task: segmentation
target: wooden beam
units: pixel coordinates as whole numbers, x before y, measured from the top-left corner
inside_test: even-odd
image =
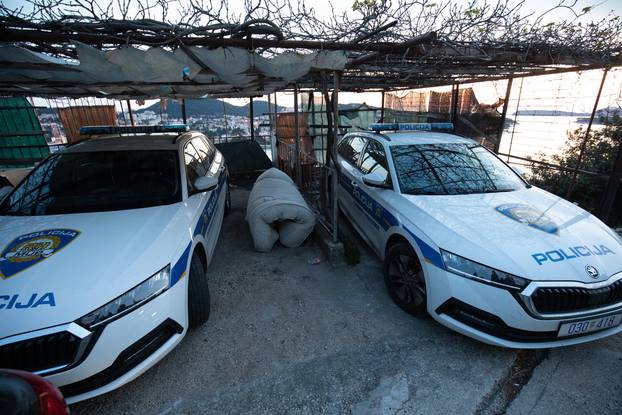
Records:
[[[338,220],[339,216],[338,203],[338,181],[339,169],[336,158],[339,132],[339,121],[340,121],[338,108],[339,102],[338,98],[339,94],[341,73],[337,71],[334,71],[334,86],[332,103],[333,105],[333,123],[334,137],[331,150],[333,162],[335,167],[332,174],[332,197],[331,202],[332,212],[331,216],[332,238],[334,243],[338,243]]]
[[[499,150],[504,128],[505,124],[511,91],[513,80],[514,79],[510,77],[508,80],[503,108],[502,111],[500,125],[497,134],[497,140],[494,147],[494,152],[499,154]]]
[[[456,83],[452,88],[452,103],[451,122],[452,122],[454,126],[454,131],[455,129],[458,116],[458,112],[459,90],[459,83]]]
[[[294,84],[294,116],[295,138],[295,181],[299,188],[301,187],[302,183],[302,174],[300,154],[300,130],[299,126],[298,89],[297,84]]]
[[[69,43],[76,41],[94,46],[111,45],[135,45],[158,44],[162,46],[169,45],[178,45],[180,41],[186,46],[203,46],[215,48],[219,47],[260,48],[305,49],[314,50],[337,50],[390,52],[400,49],[400,43],[394,42],[369,43],[297,40],[285,40],[254,38],[222,38],[217,36],[199,37],[148,36],[137,34],[132,34],[124,38],[111,34],[96,34],[47,32],[38,30],[4,29],[0,43],[28,42],[33,43]]]
[[[386,91],[382,90],[381,103],[381,112],[380,123],[383,123],[385,118],[385,92]]]
[[[134,118],[131,106],[130,100],[128,99],[125,101],[127,102],[128,110],[129,115],[131,124],[133,126],[135,125]]]
[[[253,142],[255,140],[254,127],[254,113],[253,100],[253,96],[249,97],[249,115],[250,121],[249,119],[250,137]]]

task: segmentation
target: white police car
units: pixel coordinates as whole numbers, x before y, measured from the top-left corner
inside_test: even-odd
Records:
[[[102,135],[71,146],[46,158],[0,203],[0,367],[26,370],[40,374],[60,388],[70,403],[86,399],[112,390],[132,380],[160,360],[180,342],[189,328],[208,320],[210,306],[206,272],[219,235],[224,213],[229,203],[228,174],[222,154],[200,133],[188,132],[185,126],[165,127],[89,127],[83,132]]]
[[[471,140],[442,132],[391,132],[358,132],[345,135],[338,145],[339,183],[339,206],[362,236],[384,261],[385,283],[391,298],[404,310],[415,315],[429,314],[440,323],[463,334],[491,344],[520,348],[552,347],[585,342],[622,332],[622,239],[594,216],[573,204],[545,191],[531,186],[494,154]],[[375,130],[420,129],[417,124],[383,125],[371,125]]]

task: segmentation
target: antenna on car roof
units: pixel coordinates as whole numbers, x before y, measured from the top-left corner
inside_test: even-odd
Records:
[[[453,123],[447,122],[440,123],[373,123],[369,124],[369,129],[375,132],[390,131],[453,131],[454,127]]]

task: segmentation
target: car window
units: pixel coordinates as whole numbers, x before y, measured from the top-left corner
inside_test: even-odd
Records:
[[[360,168],[363,174],[376,173],[385,179],[385,183],[390,184],[390,178],[386,156],[383,146],[378,141],[371,139],[362,156]]]
[[[192,139],[192,144],[199,154],[200,158],[201,158],[201,162],[206,171],[209,171],[214,158],[215,153],[215,149],[209,145],[207,141],[200,137]]]
[[[192,142],[188,142],[184,149],[184,158],[187,180],[187,185],[189,194],[194,191],[194,183],[197,178],[206,175],[208,170],[205,167],[203,163],[204,158],[194,146]]]
[[[216,155],[217,150],[213,143],[207,138],[206,137],[202,137],[202,141],[207,145],[208,149],[208,155],[210,164],[213,163]]]
[[[0,215],[11,215],[30,216],[109,211],[141,208],[175,203],[181,201],[181,194],[178,153],[174,150],[141,150],[134,151],[62,152],[53,154],[36,167],[30,175],[19,184],[0,206]]]
[[[461,143],[444,143],[391,146],[391,152],[402,193],[413,194],[456,194],[485,193],[517,190],[526,184],[506,165],[480,145]]]
[[[338,154],[344,158],[347,158],[347,155],[350,154],[351,150],[349,148],[349,144],[351,140],[351,137],[347,137],[340,141],[339,145],[337,150]]]
[[[362,137],[358,136],[353,136],[339,148],[339,154],[346,160],[357,167],[359,158],[364,148],[366,143],[366,139]]]

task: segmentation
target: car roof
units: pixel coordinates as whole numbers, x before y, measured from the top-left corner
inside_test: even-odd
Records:
[[[417,132],[393,132],[382,134],[384,137],[388,137],[387,144],[391,146],[415,144],[437,144],[456,143],[473,144],[477,142],[457,135],[445,133],[419,131]]]
[[[453,143],[478,144],[474,140],[453,134],[423,131],[415,131],[393,132],[378,133],[371,131],[357,131],[348,134],[347,136],[360,135],[369,138],[374,138],[384,142],[390,146],[408,145],[415,144],[438,144]]]
[[[193,136],[198,132],[181,134],[175,133],[141,134],[116,134],[93,137],[68,147],[63,151],[68,153],[81,152],[110,151],[125,151],[148,150],[177,150],[180,143]]]

